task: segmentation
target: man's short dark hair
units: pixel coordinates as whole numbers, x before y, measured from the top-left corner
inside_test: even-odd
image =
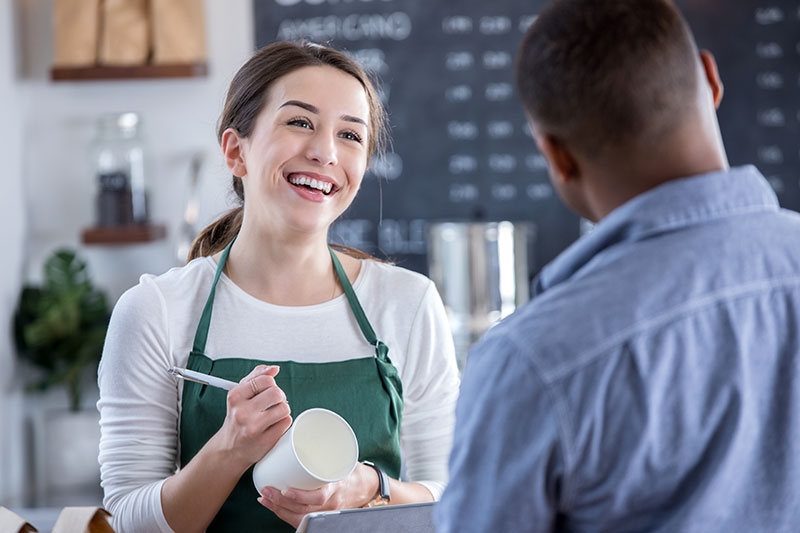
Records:
[[[517,86],[523,104],[528,114],[543,131],[588,154],[597,153],[608,145],[625,146],[628,141],[653,139],[672,130],[687,114],[696,99],[698,69],[697,49],[689,27],[676,7],[668,0],[556,0],[544,8],[524,37],[517,60]]]

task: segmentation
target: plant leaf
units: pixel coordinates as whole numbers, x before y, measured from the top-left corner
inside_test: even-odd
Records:
[[[79,381],[86,371],[99,362],[110,314],[107,298],[104,292],[93,287],[89,277],[86,262],[79,258],[73,250],[59,249],[50,255],[44,265],[44,282],[42,287],[27,286],[22,289],[14,318],[14,340],[20,356],[45,370],[45,376],[29,386],[34,390],[45,390],[53,386],[70,384],[71,406],[79,405]]]

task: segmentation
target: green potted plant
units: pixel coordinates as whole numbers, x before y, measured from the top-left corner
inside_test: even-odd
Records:
[[[110,314],[106,295],[92,284],[85,262],[70,249],[60,249],[50,255],[44,265],[44,279],[40,286],[23,286],[14,318],[14,337],[19,357],[38,368],[37,378],[27,386],[29,391],[42,392],[58,387],[66,387],[69,399],[68,409],[56,407],[52,401],[45,401],[41,407],[28,411],[33,425],[32,446],[36,498],[42,504],[78,494],[91,494],[92,499],[99,502],[102,497],[97,460],[100,435],[99,415],[96,409],[82,409],[82,383],[91,369],[95,371],[100,358]]]
[[[69,403],[71,411],[79,411],[81,404],[81,380],[90,367],[95,369],[100,359],[110,313],[105,293],[94,287],[89,277],[86,263],[71,250],[61,249],[54,252],[46,261],[44,267],[44,280],[42,286],[23,286],[14,320],[14,335],[19,356],[42,370],[42,377],[28,387],[29,391],[44,391],[55,386],[66,386],[69,394]]]

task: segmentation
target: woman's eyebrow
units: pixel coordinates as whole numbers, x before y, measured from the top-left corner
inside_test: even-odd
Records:
[[[319,114],[319,109],[315,106],[311,104],[301,101],[297,100],[288,100],[279,107],[282,108],[288,106],[296,106],[315,114]],[[349,122],[358,123],[367,126],[366,122],[362,119],[358,117],[350,115],[345,114],[340,116],[341,119]]]
[[[311,104],[304,102],[296,100],[289,100],[281,105],[280,108],[288,106],[296,106],[304,109],[310,112],[315,114],[319,114],[319,109],[315,106]]]

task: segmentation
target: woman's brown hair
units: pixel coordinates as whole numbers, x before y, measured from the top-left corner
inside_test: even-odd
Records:
[[[360,82],[365,91],[369,108],[369,128],[367,138],[368,157],[384,151],[388,136],[387,116],[374,85],[363,69],[352,59],[343,53],[330,48],[311,43],[276,42],[260,49],[238,70],[231,82],[227,95],[224,108],[217,126],[217,134],[220,144],[224,132],[231,127],[243,138],[252,134],[258,116],[266,102],[270,86],[278,79],[300,68],[311,66],[330,66],[351,75]],[[241,203],[201,231],[193,241],[187,260],[212,255],[224,249],[240,230],[243,216],[244,190],[241,177],[232,176],[232,188]],[[341,246],[334,246],[358,257],[371,257],[362,252]]]

